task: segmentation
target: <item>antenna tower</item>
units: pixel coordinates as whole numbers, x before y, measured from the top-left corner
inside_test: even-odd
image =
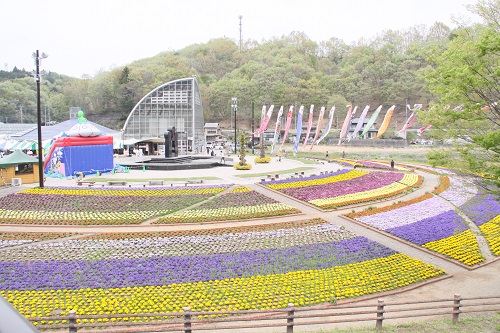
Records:
[[[239,25],[240,29],[239,27],[240,37],[239,42],[240,50],[240,54],[242,51],[242,20],[243,16],[241,15],[239,15]]]

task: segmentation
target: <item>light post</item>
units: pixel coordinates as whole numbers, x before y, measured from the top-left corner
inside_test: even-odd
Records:
[[[40,67],[41,59],[47,58],[47,55],[43,52],[40,56],[38,50],[35,51],[32,56],[35,60],[35,65],[36,69],[31,73],[34,77],[36,83],[37,91],[37,117],[38,139],[38,151],[39,173],[39,184],[40,188],[44,188],[44,181],[43,158],[43,153],[41,125],[41,107],[40,88],[41,76],[45,75],[45,71],[40,72]]]
[[[238,98],[234,97],[232,99],[232,106],[234,113],[234,151],[236,155],[237,138],[236,121],[237,103],[237,99]]]
[[[251,127],[252,135],[251,133],[252,145],[252,154],[254,154],[254,102],[253,100],[251,104],[252,106],[252,120]]]

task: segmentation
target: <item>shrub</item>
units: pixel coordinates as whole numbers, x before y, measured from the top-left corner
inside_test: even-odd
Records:
[[[269,163],[271,161],[271,157],[267,156],[263,156],[265,157],[256,157],[254,160],[255,163]]]
[[[252,165],[250,164],[241,165],[238,163],[237,162],[234,166],[235,169],[240,170],[250,170],[252,167]]]

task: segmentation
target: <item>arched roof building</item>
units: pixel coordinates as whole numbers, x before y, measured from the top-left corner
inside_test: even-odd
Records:
[[[123,127],[123,138],[125,142],[152,142],[159,143],[164,142],[164,133],[170,128],[174,126],[178,134],[180,153],[191,153],[202,152],[205,144],[203,111],[200,92],[196,77],[192,77],[171,81],[160,86],[154,89],[142,98],[134,107],[130,113]]]

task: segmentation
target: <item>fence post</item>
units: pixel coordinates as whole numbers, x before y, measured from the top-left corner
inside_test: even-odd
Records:
[[[183,308],[184,312],[184,332],[187,333],[192,333],[191,324],[191,316],[190,307],[185,307]]]
[[[289,303],[288,305],[287,324],[286,333],[293,333],[294,319],[294,314],[295,310],[294,305],[293,303]]]
[[[459,313],[461,312],[460,308],[461,304],[461,295],[459,294],[455,294],[454,296],[453,305],[452,318],[452,322],[453,324],[457,324],[459,320]]]
[[[68,320],[69,324],[69,333],[75,333],[77,332],[76,323],[76,310],[71,310],[68,312],[68,316],[69,318]]]
[[[377,313],[376,325],[376,329],[382,329],[382,322],[383,324],[385,310],[384,309],[385,304],[383,299],[379,299],[377,305],[377,309],[376,313]]]

